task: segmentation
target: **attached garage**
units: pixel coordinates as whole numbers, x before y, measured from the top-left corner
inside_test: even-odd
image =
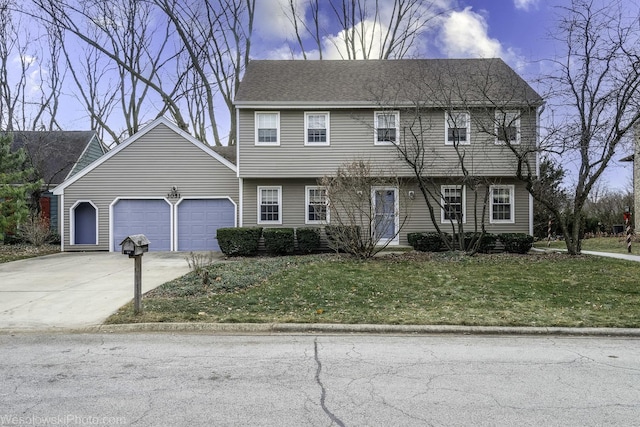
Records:
[[[177,251],[218,251],[220,250],[216,237],[216,232],[218,228],[235,226],[235,216],[236,208],[232,201],[228,199],[183,199],[177,206],[176,218],[177,224]]]
[[[155,251],[171,251],[171,239],[172,230],[171,223],[171,204],[163,199],[119,199],[114,204],[112,208],[112,217],[113,224],[112,228],[113,240],[113,245],[112,250],[117,251],[121,250],[120,243],[128,236],[134,234],[143,234],[151,241],[150,250]]]
[[[130,234],[145,234],[150,242],[149,251],[186,251],[219,250],[216,238],[217,229],[221,227],[233,227],[237,224],[239,189],[234,147],[212,148],[195,139],[165,118],[159,118],[56,188],[53,193],[62,197],[59,212],[63,226],[61,231],[62,251],[121,251],[120,243]]]

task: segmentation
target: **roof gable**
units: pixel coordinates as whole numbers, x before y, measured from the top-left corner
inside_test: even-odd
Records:
[[[234,172],[237,171],[236,166],[231,162],[216,152],[210,147],[204,144],[180,129],[174,124],[164,117],[160,117],[152,122],[111,150],[106,154],[95,161],[78,173],[74,175],[53,190],[54,194],[59,195],[63,194],[65,188],[72,184],[117,154],[154,129],[161,125],[168,127],[179,136],[188,142],[192,144]]]
[[[459,103],[485,105],[491,100],[523,105],[540,105],[543,99],[514,71],[500,59],[417,59],[381,60],[252,60],[248,65],[236,95],[235,104],[239,107],[247,106],[324,105],[367,106],[385,104],[399,105],[431,102],[435,105],[447,102],[450,106]]]

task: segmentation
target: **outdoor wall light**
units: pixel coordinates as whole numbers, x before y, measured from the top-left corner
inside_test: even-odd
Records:
[[[167,197],[171,199],[175,199],[180,198],[180,194],[178,191],[178,187],[176,186],[172,186],[170,191],[167,195]]]
[[[410,200],[414,200],[415,198],[415,191],[411,190],[409,191],[408,192],[408,196]]]

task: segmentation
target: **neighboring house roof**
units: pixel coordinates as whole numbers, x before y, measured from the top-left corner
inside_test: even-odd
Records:
[[[222,155],[218,153],[211,147],[203,143],[192,136],[164,117],[159,117],[147,125],[139,131],[112,149],[78,173],[66,180],[54,189],[53,193],[57,195],[63,194],[65,188],[77,181],[100,165],[107,161],[118,153],[155,128],[160,125],[164,125],[168,127],[177,134],[218,161],[223,165],[234,172],[237,172],[236,165]],[[236,147],[230,147],[232,150]]]
[[[106,148],[101,144],[94,131],[14,131],[12,145],[14,151],[24,147],[27,157],[39,178],[43,180],[46,188],[57,185],[106,152]]]
[[[380,105],[415,105],[415,101],[424,102],[426,106],[461,105],[486,105],[488,100],[502,102],[512,105],[542,105],[543,99],[522,78],[501,59],[411,59],[389,60],[253,60],[249,62],[235,98],[235,104],[239,107],[314,105],[340,106],[349,107]]]

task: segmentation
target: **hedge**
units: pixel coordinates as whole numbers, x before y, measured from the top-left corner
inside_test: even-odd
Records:
[[[263,234],[266,252],[273,255],[284,255],[293,253],[295,249],[295,237],[293,228],[268,228],[263,230]]]
[[[440,251],[443,245],[442,239],[439,233],[435,232],[430,232],[424,233],[417,232],[413,233],[408,233],[407,238],[409,243],[415,250],[425,252],[435,252]]]
[[[296,228],[296,235],[298,246],[299,251],[303,253],[310,253],[318,251],[320,248],[321,243],[320,232],[319,228],[308,227],[310,228]]]
[[[220,249],[226,256],[255,256],[258,252],[258,245],[262,232],[262,228],[258,227],[241,227],[237,228],[219,228],[217,231],[217,238]]]
[[[533,236],[523,233],[504,233],[498,235],[499,240],[502,242],[507,252],[512,253],[525,254],[532,248],[534,239]]]

